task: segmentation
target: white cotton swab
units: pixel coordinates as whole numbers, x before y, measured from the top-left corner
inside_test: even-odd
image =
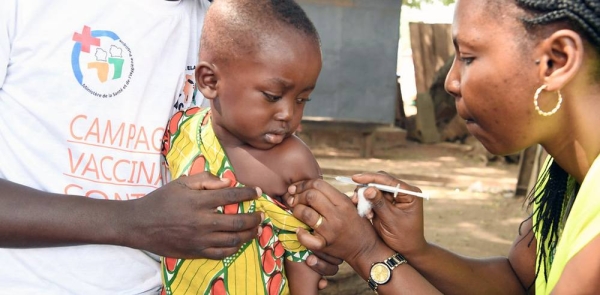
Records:
[[[398,193],[406,194],[415,196],[423,198],[428,200],[429,196],[428,194],[416,192],[399,188],[399,187],[388,186],[375,183],[362,184],[354,182],[350,177],[336,176],[334,180],[347,184],[351,184],[359,186],[369,186],[374,187],[382,191],[394,193],[394,199]]]
[[[364,217],[365,217],[367,213],[371,211],[372,207],[372,203],[368,200],[366,198],[364,195],[364,191],[365,191],[367,187],[363,186],[364,187],[360,187],[357,191],[358,202],[356,207],[358,212],[359,216]]]

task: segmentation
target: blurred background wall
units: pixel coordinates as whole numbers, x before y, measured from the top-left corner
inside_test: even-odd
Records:
[[[324,64],[317,86],[312,96],[313,100],[305,107],[305,118],[323,117],[336,120],[394,124],[397,105],[396,95],[397,79],[397,65],[401,0],[299,0],[298,2],[305,10],[316,26],[321,38]]]

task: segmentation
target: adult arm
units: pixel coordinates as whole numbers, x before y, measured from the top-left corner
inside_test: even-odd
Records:
[[[365,194],[374,204],[373,228],[377,230],[374,236],[386,242],[381,246],[374,237],[364,238],[365,233],[371,224],[357,215],[356,210],[346,196],[340,193],[325,182],[304,182],[290,188],[298,217],[308,223],[317,221],[318,214],[325,216],[325,221],[314,236],[301,232],[301,241],[311,248],[322,249],[332,255],[343,258],[364,278],[372,263],[388,257],[395,251],[405,256],[409,263],[409,268],[397,267],[392,277],[413,276],[403,282],[401,289],[395,289],[393,280],[389,289],[396,290],[410,290],[422,293],[423,288],[429,288],[422,280],[428,281],[445,294],[517,294],[526,292],[521,280],[531,282],[534,271],[534,245],[527,247],[529,239],[525,236],[520,236],[511,250],[510,258],[471,259],[457,255],[440,247],[429,244],[425,241],[423,233],[423,221],[422,200],[408,195],[398,196],[394,205],[391,201],[392,196],[383,194],[374,188],[366,189]],[[400,182],[384,173],[355,176],[354,180],[361,183],[374,182],[395,186],[400,183],[403,188],[418,191],[418,189]],[[377,259],[372,257],[372,253],[378,253],[385,246],[394,250],[390,253],[379,254]],[[344,245],[352,245],[357,249],[355,254],[342,251]],[[409,269],[406,274],[402,274],[401,269]],[[530,231],[523,230],[525,235]],[[360,227],[356,226],[365,223]]]
[[[597,262],[600,261],[600,236],[597,236],[572,258],[569,261],[566,265],[556,285],[550,294],[556,295],[561,294],[600,294],[600,263]]]
[[[218,259],[234,254],[243,243],[256,237],[261,218],[261,214],[225,215],[216,213],[214,209],[218,206],[252,199],[257,196],[257,191],[251,188],[224,188],[228,186],[228,181],[222,181],[207,173],[182,177],[173,181],[138,200],[126,201],[96,200],[79,196],[52,194],[0,179],[0,247],[23,248],[60,246],[86,244],[108,244],[125,246],[149,251],[164,256],[192,258],[199,257]]]
[[[323,216],[323,221],[314,231],[313,235],[301,229],[297,232],[300,242],[313,251],[318,251],[334,257],[342,258],[366,281],[369,275],[370,268],[373,263],[382,261],[392,256],[395,252],[383,242],[367,219],[359,217],[354,206],[348,197],[338,191],[323,180],[319,179],[298,183],[290,187],[290,194],[286,196],[286,200],[294,209],[294,216],[313,226],[319,218],[319,214]],[[406,294],[441,294],[413,268],[408,264],[404,264],[397,267],[392,274],[391,281],[377,289],[379,294],[398,294],[399,289]]]
[[[528,243],[532,241],[531,218],[525,222],[514,242],[508,257],[498,257],[483,259],[474,259],[458,255],[441,247],[426,242],[424,237],[423,220],[423,199],[407,195],[398,195],[394,201],[392,195],[370,188],[365,193],[365,197],[373,203],[374,216],[373,223],[379,234],[390,247],[403,254],[422,275],[445,294],[522,294],[532,284],[535,271],[535,243]],[[399,185],[403,188],[415,191],[420,191],[419,189],[404,183],[385,173],[366,173],[352,178],[359,183],[368,183],[373,182],[393,186]]]

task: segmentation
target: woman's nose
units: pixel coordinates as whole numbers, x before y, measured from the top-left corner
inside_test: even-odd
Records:
[[[454,61],[446,77],[445,84],[444,83],[445,89],[446,91],[455,98],[460,96],[460,77],[457,69],[455,65],[456,65],[456,61]]]

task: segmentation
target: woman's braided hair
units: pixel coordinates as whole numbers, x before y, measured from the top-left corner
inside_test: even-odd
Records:
[[[570,201],[575,201],[566,198],[567,194],[571,194],[570,198],[575,198],[579,187],[576,183],[569,192],[569,174],[563,169],[553,160],[541,174],[536,184],[535,189],[530,192],[528,198],[528,206],[532,207],[534,204],[538,206],[529,218],[536,217],[536,223],[532,226],[539,234],[540,240],[536,241],[540,247],[537,256],[536,278],[539,275],[542,265],[547,265],[546,263],[553,253],[560,237],[561,223],[564,224],[564,220],[560,219],[566,214],[565,205]],[[548,269],[544,268],[544,277],[547,281],[548,275]]]
[[[597,52],[600,52],[600,1],[596,0],[515,0],[518,6],[531,13],[531,17],[523,20],[527,27],[533,29],[536,27],[559,22],[566,22],[570,28],[579,33],[595,48]]]
[[[537,257],[538,266],[536,270],[536,278],[539,274],[541,265],[545,265],[555,248],[559,238],[561,219],[565,215],[566,193],[573,193],[572,198],[575,198],[578,188],[578,184],[573,187],[574,192],[568,192],[569,175],[553,160],[539,179],[535,189],[528,196],[529,207],[537,203],[537,208],[532,214],[536,216],[536,223],[532,226],[539,234],[538,244],[542,245]],[[518,6],[525,10],[530,15],[522,20],[528,30],[533,32],[547,25],[563,23],[569,28],[577,32],[595,48],[596,52],[600,54],[600,0],[515,0]],[[547,281],[547,271],[544,267],[544,276]],[[549,249],[543,246],[548,245]]]

